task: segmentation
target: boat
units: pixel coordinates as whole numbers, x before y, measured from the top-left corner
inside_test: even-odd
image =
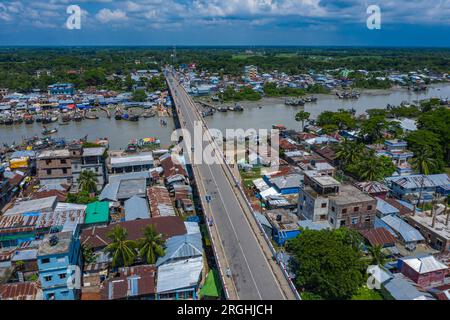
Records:
[[[134,153],[138,151],[138,145],[136,141],[137,140],[131,140],[127,146],[126,151],[128,153]]]
[[[41,123],[43,118],[41,115],[37,115],[35,119],[35,120],[37,123]]]
[[[218,110],[220,112],[227,112],[228,110],[228,108],[226,107],[219,107]]]
[[[71,116],[68,114],[64,115],[62,117],[62,122],[66,124],[70,121],[71,121]]]
[[[23,122],[23,118],[21,116],[17,116],[13,118],[13,124],[21,124]]]
[[[142,117],[147,118],[151,118],[156,116],[156,113],[153,111],[147,111],[149,112],[144,112],[142,115]]]
[[[310,97],[306,97],[304,100],[304,101],[309,103],[313,103],[317,102],[317,98],[313,96],[308,96]]]
[[[302,99],[297,99],[289,98],[291,99],[286,99],[285,101],[285,105],[292,106],[303,106],[305,105],[305,101]]]
[[[44,127],[43,131],[42,129],[42,134],[44,135],[48,135],[53,134],[58,132],[58,130],[56,128],[50,129]]]
[[[83,119],[83,117],[79,114],[75,114],[73,117],[73,121],[77,122],[81,122]]]
[[[24,120],[26,124],[32,124],[34,123],[34,119],[32,115],[31,115],[28,114],[24,116]]]
[[[4,121],[4,124],[7,125],[12,125],[13,123],[13,119],[11,117],[7,117]]]
[[[95,120],[99,118],[96,114],[86,114],[85,117],[86,119]]]

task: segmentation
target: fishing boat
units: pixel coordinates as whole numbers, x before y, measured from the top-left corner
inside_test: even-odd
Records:
[[[66,124],[68,124],[69,121],[71,121],[71,116],[68,114],[66,114],[62,116],[62,122]]]
[[[58,132],[59,131],[55,128],[51,129],[49,129],[45,127],[44,128],[42,131],[42,134],[45,135],[50,135]]]
[[[160,145],[160,140],[156,138],[152,137],[147,137],[149,138],[145,138],[139,139],[137,143],[138,147],[142,148],[155,147],[159,147]]]
[[[81,114],[75,114],[73,117],[73,121],[77,122],[81,122],[83,119],[83,118]]]
[[[86,119],[95,120],[99,118],[96,114],[86,114],[85,117]]]
[[[304,102],[313,103],[317,102],[317,98],[313,96],[308,96],[310,97],[306,97],[304,100],[306,101]]]
[[[297,99],[289,98],[291,99],[286,99],[285,101],[285,105],[292,106],[303,106],[305,105],[305,101],[302,99]]]
[[[13,123],[13,119],[11,117],[7,117],[6,119],[5,117],[4,124],[7,125],[12,125]]]
[[[136,141],[136,140],[132,139],[134,140],[131,140],[127,146],[126,151],[128,153],[134,153],[138,151],[138,145]]]
[[[156,116],[156,113],[153,111],[147,111],[149,112],[144,112],[142,115],[142,117],[147,118],[151,118]]]
[[[228,110],[228,108],[226,107],[219,107],[218,110],[220,112],[227,112]]]
[[[34,119],[32,115],[28,114],[24,116],[24,120],[26,124],[32,124],[34,123]]]
[[[13,119],[13,124],[19,124],[23,123],[23,118],[20,116],[15,116]]]
[[[41,123],[43,118],[41,115],[37,115],[35,118],[35,120],[37,123]]]

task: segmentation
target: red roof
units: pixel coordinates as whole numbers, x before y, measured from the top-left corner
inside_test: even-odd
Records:
[[[167,217],[161,217],[122,222],[115,224],[111,224],[107,226],[100,226],[84,229],[81,234],[81,243],[92,248],[106,247],[110,242],[107,234],[117,225],[124,227],[128,231],[128,240],[137,240],[143,236],[143,230],[146,226],[151,224],[155,226],[157,232],[163,235],[164,239],[178,235],[184,235],[187,231],[184,222],[180,217],[174,216],[169,216]]]
[[[365,238],[369,241],[370,245],[372,246],[381,245],[379,246],[391,245],[395,244],[396,240],[396,239],[390,232],[383,228],[374,228],[376,229],[361,230],[359,231],[363,236]]]
[[[47,191],[43,191],[37,192],[32,194],[32,199],[40,199],[55,196],[57,197],[58,202],[65,202],[67,198],[67,193],[59,190],[49,190]]]
[[[21,283],[4,284],[0,285],[0,300],[35,300],[40,290],[40,286],[38,282],[19,282]]]
[[[413,211],[407,207],[404,206],[394,199],[392,198],[384,198],[383,200],[399,210],[399,215],[408,215],[413,213]]]

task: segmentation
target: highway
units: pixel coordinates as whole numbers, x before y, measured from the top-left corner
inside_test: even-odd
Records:
[[[271,258],[269,248],[259,231],[255,231],[255,222],[250,221],[251,215],[250,209],[243,205],[245,201],[233,182],[230,174],[224,165],[216,164],[192,164],[202,200],[208,195],[212,197],[209,202],[203,201],[204,205],[205,214],[213,219],[213,225],[220,243],[213,243],[216,249],[224,255],[219,255],[221,269],[230,268],[231,272],[231,279],[224,279],[232,284],[227,287],[231,299],[252,300],[273,300],[296,299],[287,281],[283,276],[279,267]],[[175,103],[182,127],[190,132],[193,138],[194,126],[194,121],[203,121],[194,102],[172,74],[167,73],[168,83]],[[215,156],[218,157],[220,153],[216,152]],[[203,144],[210,144],[211,140]]]

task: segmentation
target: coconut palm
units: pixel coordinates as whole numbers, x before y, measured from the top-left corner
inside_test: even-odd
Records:
[[[86,170],[81,172],[79,177],[78,179],[78,183],[79,189],[83,191],[87,191],[89,193],[96,193],[97,191],[97,185],[96,185],[98,181],[97,175],[93,172],[89,170]]]
[[[342,143],[338,145],[336,152],[336,158],[342,162],[343,164],[347,164],[354,163],[359,160],[363,153],[364,147],[364,145],[357,143],[357,142],[346,139],[342,142]]]
[[[304,129],[304,125],[305,121],[309,119],[310,115],[310,113],[305,111],[299,111],[295,116],[295,120],[302,123],[302,132]]]
[[[383,266],[387,261],[386,259],[386,255],[382,252],[382,246],[378,245],[376,245],[368,248],[372,258],[372,263],[370,264]]]
[[[429,175],[431,170],[435,168],[437,164],[436,160],[433,158],[433,154],[431,150],[428,148],[422,148],[420,149],[415,151],[415,155],[411,162],[412,167],[417,171],[422,174],[427,175]]]
[[[144,228],[144,236],[138,242],[139,256],[149,264],[153,264],[156,262],[157,258],[164,255],[164,241],[162,237],[162,234],[158,234],[153,224],[148,226]]]
[[[137,245],[135,241],[129,240],[127,239],[128,235],[127,230],[120,226],[115,226],[106,236],[112,241],[104,250],[112,256],[112,265],[114,268],[124,266],[126,267],[132,264],[135,261]]]
[[[364,159],[364,162],[362,164],[360,174],[360,178],[365,181],[373,181],[377,180],[380,175],[380,162],[379,162],[377,157],[373,156]]]

